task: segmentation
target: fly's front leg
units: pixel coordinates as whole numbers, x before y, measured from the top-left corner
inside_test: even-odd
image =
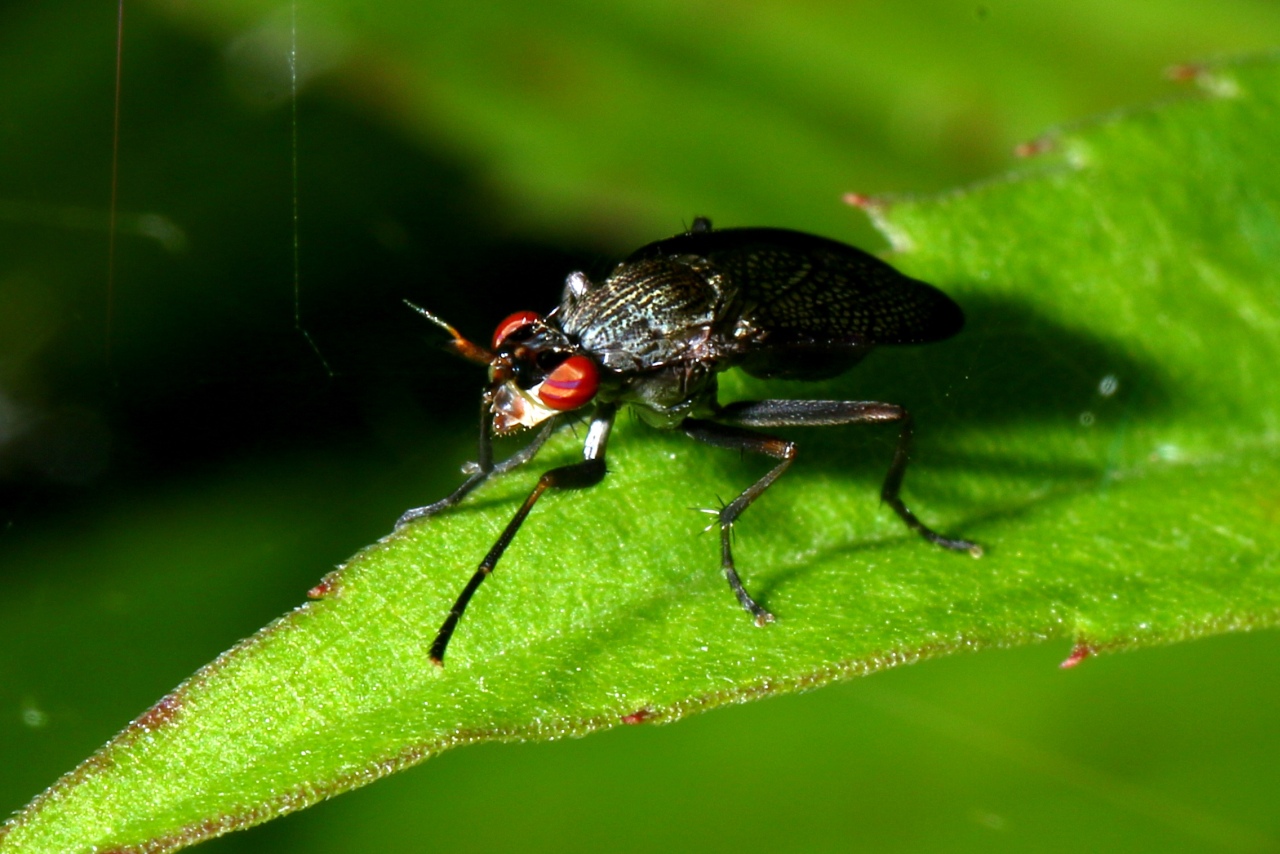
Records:
[[[548,489],[579,489],[592,486],[600,482],[605,474],[605,451],[608,437],[617,411],[612,405],[601,405],[588,430],[585,442],[582,462],[552,469],[544,473],[484,558],[459,596],[439,630],[430,650],[429,657],[433,664],[441,667],[447,646],[469,602],[485,579],[493,570],[536,502]]]
[[[537,454],[558,425],[558,419],[553,419],[546,424],[529,444],[502,462],[494,464],[492,458],[492,441],[490,431],[491,416],[487,401],[482,400],[481,406],[478,460],[463,469],[470,474],[468,478],[448,496],[431,504],[406,511],[395,524],[397,530],[415,520],[433,515],[456,505],[472,491],[491,476],[506,473],[529,461]]]
[[[907,410],[895,404],[876,402],[830,401],[765,400],[732,404],[720,410],[718,417],[730,423],[756,427],[801,426],[829,426],[864,423],[898,422],[900,426],[898,443],[881,491],[881,499],[891,507],[909,528],[931,542],[948,549],[969,552],[976,557],[982,554],[981,546],[966,540],[943,536],[922,523],[905,505],[899,495],[907,464],[913,432],[911,416]]]
[[[774,621],[774,616],[751,598],[741,581],[733,560],[731,544],[731,527],[744,510],[784,473],[794,459],[797,447],[791,442],[730,425],[699,419],[686,419],[680,426],[690,437],[714,446],[766,454],[780,461],[776,466],[720,510],[718,516],[721,538],[722,568],[728,582],[743,608],[754,616],[756,625],[763,626]]]

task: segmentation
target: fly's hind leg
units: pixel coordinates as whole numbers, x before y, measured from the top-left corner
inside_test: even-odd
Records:
[[[906,408],[894,404],[870,401],[763,400],[736,403],[721,408],[717,417],[722,421],[748,427],[813,426],[833,426],[850,424],[896,422],[900,424],[898,442],[881,490],[882,501],[889,505],[908,527],[932,543],[951,550],[966,551],[976,556],[983,554],[980,546],[967,540],[944,536],[925,525],[906,506],[900,497],[900,490],[908,462],[913,434],[913,420]]]
[[[756,624],[762,626],[774,620],[774,616],[753,600],[743,586],[732,557],[731,528],[738,517],[749,506],[791,466],[796,454],[796,444],[746,428],[791,426],[832,426],[863,423],[899,422],[900,426],[898,443],[881,491],[881,497],[909,528],[931,542],[947,549],[968,552],[976,557],[982,554],[981,546],[963,539],[946,537],[926,526],[906,506],[899,495],[909,456],[912,433],[912,420],[908,411],[894,403],[841,401],[764,400],[735,403],[719,409],[715,420],[685,419],[680,428],[691,437],[714,446],[765,454],[779,460],[777,465],[720,510],[718,519],[721,535],[722,567],[729,584],[744,609],[754,616]]]

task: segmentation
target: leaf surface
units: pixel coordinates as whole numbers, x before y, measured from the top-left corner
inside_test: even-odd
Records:
[[[1272,143],[1280,134],[1280,68],[1261,61],[1199,70],[1202,95],[1046,136],[1044,152],[1007,178],[936,198],[878,200],[869,205],[906,270],[949,291],[967,309],[969,327],[953,341],[920,349],[881,349],[847,377],[820,386],[728,380],[724,397],[791,396],[890,400],[910,407],[917,419],[917,449],[903,494],[922,519],[988,546],[981,561],[935,549],[909,533],[875,497],[892,449],[892,433],[870,428],[794,432],[802,448],[798,464],[740,521],[735,550],[748,588],[780,618],[759,630],[737,606],[718,570],[718,544],[698,510],[737,493],[768,467],[623,418],[610,445],[610,475],[600,488],[545,498],[466,615],[442,671],[429,665],[426,650],[457,592],[543,468],[575,459],[579,440],[564,433],[529,468],[490,484],[453,512],[421,522],[364,550],[331,579],[326,595],[286,615],[204,668],[4,826],[0,851],[167,850],[297,809],[455,746],[483,740],[548,739],[642,721],[665,721],[718,705],[803,688],[941,654],[1058,639],[1077,645],[1072,661],[1102,649],[1142,647],[1240,628],[1274,626],[1280,616],[1278,394],[1272,378],[1280,357],[1280,184]]]

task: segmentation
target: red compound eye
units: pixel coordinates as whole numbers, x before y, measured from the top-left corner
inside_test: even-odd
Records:
[[[520,311],[510,315],[497,325],[493,338],[493,349],[498,349],[504,339],[520,328],[534,323],[542,319],[539,314],[531,311]]]
[[[562,411],[573,410],[589,402],[596,394],[599,383],[598,369],[590,359],[581,355],[572,355],[550,373],[539,388],[538,395],[542,402],[549,408]]]

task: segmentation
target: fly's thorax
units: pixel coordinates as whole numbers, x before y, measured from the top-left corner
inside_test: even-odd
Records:
[[[705,358],[707,339],[722,334],[729,297],[724,280],[701,259],[691,256],[660,258],[620,265],[606,281],[590,287],[584,278],[570,278],[557,319],[565,334],[594,356],[606,369],[623,372],[645,371],[678,361]]]

